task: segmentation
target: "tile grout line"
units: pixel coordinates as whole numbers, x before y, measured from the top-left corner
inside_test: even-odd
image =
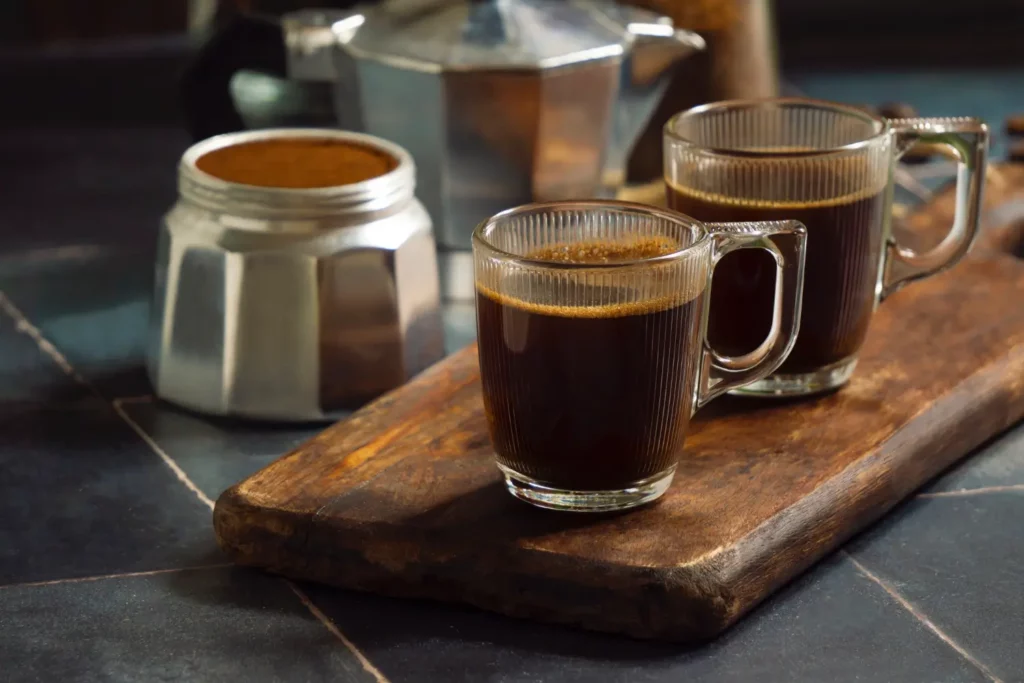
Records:
[[[230,563],[219,563],[221,564],[201,565],[184,567],[98,575],[31,582],[0,585],[0,591],[16,588],[26,588],[78,583],[92,582],[112,579],[125,578],[145,577],[173,573],[227,568],[235,566]]]
[[[305,593],[289,580],[282,578],[283,582],[289,587],[308,611],[338,640],[355,656],[365,671],[374,677],[378,683],[390,683],[370,661],[308,597]],[[171,469],[179,480],[188,488],[212,511],[216,505],[188,476],[184,471],[123,409],[121,399],[115,399],[112,404],[116,412]]]
[[[178,480],[184,485],[205,505],[212,511],[215,504],[188,476],[184,471],[141,427],[135,420],[131,418],[123,408],[121,399],[115,399],[112,403],[113,408],[121,418],[164,462],[172,471]]]
[[[14,320],[18,331],[30,337],[42,352],[70,377],[85,387],[102,400],[107,401],[82,375],[78,373],[63,354],[26,317],[10,300],[3,291],[0,291],[0,309]],[[192,481],[184,471],[124,410],[122,406],[126,399],[114,399],[110,404],[118,415],[164,462],[181,482],[205,505],[212,511],[215,506],[214,502]],[[289,586],[307,610],[355,656],[365,670],[380,683],[390,683],[370,661],[310,599],[295,585],[286,579],[285,583]],[[89,580],[85,579],[68,579],[67,582]],[[133,397],[126,397],[129,402],[134,402]]]
[[[285,578],[284,582],[295,594],[303,604],[331,633],[351,650],[366,671],[374,677],[378,683],[391,683],[338,628],[334,622],[315,605],[305,592],[290,580]]]
[[[55,346],[43,336],[40,330],[29,322],[25,316],[11,301],[4,292],[0,291],[0,308],[15,321],[17,331],[30,337],[42,352],[54,362],[69,376],[95,393],[95,389],[77,372]]]
[[[983,664],[939,628],[925,615],[891,586],[871,571],[855,558],[846,549],[839,551],[849,559],[857,570],[867,578],[876,584],[926,628],[947,645],[957,652],[960,656],[977,669],[993,683],[1003,683],[1003,681],[995,675]]]
[[[16,255],[0,258],[0,262],[16,261],[19,265],[32,264],[44,264],[49,265],[55,262],[80,261],[100,256],[107,252],[107,248],[97,245],[66,245],[53,247],[43,247],[22,251]]]
[[[933,498],[956,497],[964,497],[994,493],[1017,491],[1024,492],[1024,484],[1016,485],[1004,485],[974,488],[975,489],[961,489],[949,491],[928,492],[917,494],[915,498]]]

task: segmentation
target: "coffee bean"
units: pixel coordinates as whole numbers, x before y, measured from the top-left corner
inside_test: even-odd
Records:
[[[1024,136],[1024,114],[1020,114],[1018,115],[1011,116],[1006,119],[1006,132],[1012,136]]]
[[[1019,140],[1012,142],[1009,148],[1009,160],[1015,162],[1024,162],[1024,140]]]
[[[881,105],[878,110],[883,117],[892,119],[913,118],[917,116],[917,112],[915,108],[909,104],[897,102],[889,102]]]
[[[865,104],[853,104],[849,106],[874,116],[878,116],[879,114],[878,108],[873,105]]]

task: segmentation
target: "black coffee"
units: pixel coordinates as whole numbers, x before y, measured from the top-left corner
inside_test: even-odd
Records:
[[[550,284],[531,282],[528,296],[520,298],[496,293],[478,284],[477,299],[479,352],[486,413],[499,462],[519,474],[551,487],[584,491],[620,489],[669,469],[679,458],[691,412],[702,294],[698,288],[638,303],[601,304],[622,299],[615,287],[575,286],[572,306],[538,302],[565,300],[555,279]],[[614,244],[554,248],[530,255],[547,260],[595,262],[653,256],[651,244],[624,252]],[[526,290],[506,280],[504,292]],[[652,248],[665,254],[671,249],[665,246]]]
[[[807,227],[807,246],[801,327],[793,351],[777,372],[798,374],[817,370],[855,355],[863,343],[875,304],[875,290],[883,240],[885,197],[883,193],[812,203],[737,203],[724,197],[698,196],[669,185],[669,206],[678,211],[706,222],[798,220]],[[724,257],[713,274],[708,340],[721,354],[738,355],[752,351],[765,339],[771,327],[776,265],[763,250],[740,250]]]

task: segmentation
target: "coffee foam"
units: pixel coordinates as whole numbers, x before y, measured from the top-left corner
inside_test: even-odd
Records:
[[[542,281],[553,289],[566,286],[575,287],[575,295],[583,301],[572,304],[557,304],[534,300],[538,298],[554,298],[555,294],[536,293],[533,297],[516,295],[507,291],[515,288],[515,280],[528,278],[531,274],[498,268],[489,279],[498,281],[501,292],[477,279],[477,292],[498,303],[530,313],[571,318],[611,318],[654,313],[685,304],[700,296],[706,287],[707,271],[704,249],[699,249],[692,254],[681,256],[678,262],[647,266],[639,264],[629,271],[611,270],[607,277],[613,283],[594,284],[593,270],[543,270]],[[680,241],[666,236],[655,236],[626,241],[591,241],[553,244],[527,253],[524,258],[556,264],[576,264],[595,267],[668,255],[681,249]],[[580,294],[580,288],[593,290],[592,299],[600,291],[634,291],[639,278],[645,278],[642,288],[646,291],[640,300],[609,303],[586,303],[587,297]],[[685,280],[683,291],[667,291],[680,281]]]
[[[678,251],[681,247],[679,240],[666,236],[652,236],[629,241],[609,241],[599,240],[552,244],[528,253],[526,257],[534,260],[557,263],[588,265],[613,264],[626,261],[656,258]]]

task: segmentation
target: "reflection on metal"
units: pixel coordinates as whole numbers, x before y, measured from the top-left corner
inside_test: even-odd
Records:
[[[400,144],[417,160],[417,194],[434,220],[439,244],[448,252],[468,251],[474,226],[505,208],[533,201],[612,195],[623,182],[628,151],[659,100],[672,64],[704,46],[700,36],[673,27],[669,20],[647,11],[596,0],[457,0],[428,4],[390,1],[355,13],[308,9],[287,15],[283,22],[290,74],[293,78],[333,83],[337,125],[343,129],[364,131]],[[472,294],[471,269],[445,268],[445,298],[463,299]]]
[[[216,14],[217,8],[218,0],[188,0],[188,33],[193,36],[202,35],[209,31],[212,26]]]
[[[228,87],[246,129],[255,129],[273,127],[317,127],[332,126],[335,120],[332,90],[329,84],[305,81],[289,80],[250,70],[240,70],[232,76]]]

